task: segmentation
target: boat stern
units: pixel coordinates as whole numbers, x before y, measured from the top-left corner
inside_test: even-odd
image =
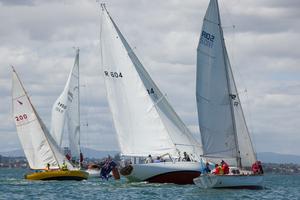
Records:
[[[45,171],[29,173],[24,176],[25,179],[30,180],[75,180],[79,181],[88,179],[89,175],[87,172],[80,170],[57,170],[51,171]]]

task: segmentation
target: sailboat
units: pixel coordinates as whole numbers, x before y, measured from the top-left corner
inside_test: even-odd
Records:
[[[144,181],[158,183],[193,184],[193,178],[199,176],[200,162],[198,162],[202,153],[201,145],[195,139],[189,130],[176,113],[171,106],[164,95],[153,81],[109,14],[104,4],[101,4],[102,8],[101,17],[100,41],[101,45],[101,60],[109,105],[113,118],[113,120],[122,156],[127,159],[127,165],[119,172],[130,181]],[[183,161],[183,156],[184,152],[190,156],[191,162]],[[154,162],[145,163],[145,159],[150,156],[154,159],[160,157]]]
[[[80,148],[80,101],[79,70],[79,49],[76,49],[76,54],[74,64],[69,75],[67,82],[64,89],[61,94],[57,99],[54,104],[52,108],[51,133],[57,144],[62,148],[63,148],[62,142],[63,140],[65,124],[67,125],[68,141],[69,145],[68,152],[65,152],[68,159],[75,165],[80,168],[82,160],[82,154]]]
[[[204,18],[202,29],[197,51],[197,77],[196,92],[199,124],[203,148],[203,158],[207,161],[216,161],[225,160],[229,163],[231,171],[236,173],[231,173],[227,175],[201,174],[199,178],[194,179],[195,184],[203,188],[236,187],[260,187],[263,181],[263,176],[260,174],[255,174],[251,171],[247,171],[257,160],[253,147],[245,119],[242,107],[227,52],[224,39],[217,0],[210,0],[210,2]]]
[[[14,68],[13,67],[12,86],[12,94],[13,116],[17,130],[18,135],[30,168],[37,171],[25,175],[25,178],[31,180],[83,180],[88,178],[88,174],[75,168],[65,157],[60,148],[49,132],[33,106]]]

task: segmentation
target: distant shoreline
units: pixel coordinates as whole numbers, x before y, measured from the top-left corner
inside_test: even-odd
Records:
[[[264,172],[268,174],[280,174],[284,175],[295,174],[300,174],[300,164],[288,163],[283,163],[285,164],[279,163],[263,163]],[[29,169],[29,167],[26,158],[22,156],[17,157],[1,156],[0,154],[0,169],[7,168],[18,168]],[[98,163],[103,159],[106,157],[102,157],[104,158],[85,158],[85,162],[86,164],[93,163]],[[118,158],[115,159],[119,159],[119,156]]]

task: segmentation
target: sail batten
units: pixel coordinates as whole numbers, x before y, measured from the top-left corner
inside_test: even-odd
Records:
[[[174,156],[178,156],[178,151],[186,151],[192,154],[200,155],[201,148],[189,131],[171,107],[163,94],[158,88],[149,75],[132,49],[129,45],[117,26],[105,9],[103,9],[101,27],[101,53],[104,76],[108,99],[120,145],[121,150],[123,155],[141,155],[146,156],[150,154],[160,154],[169,153]],[[179,147],[174,144],[181,143],[188,144],[184,147]]]

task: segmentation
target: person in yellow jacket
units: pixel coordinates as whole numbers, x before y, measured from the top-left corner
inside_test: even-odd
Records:
[[[222,170],[222,166],[221,166],[217,164],[216,163],[215,168],[212,172],[214,174],[219,175],[223,175],[224,173],[223,168]]]
[[[68,170],[67,166],[65,162],[64,160],[61,168],[61,170],[66,171]]]
[[[224,171],[221,165],[218,166],[219,170],[219,175],[223,175],[224,173]]]

